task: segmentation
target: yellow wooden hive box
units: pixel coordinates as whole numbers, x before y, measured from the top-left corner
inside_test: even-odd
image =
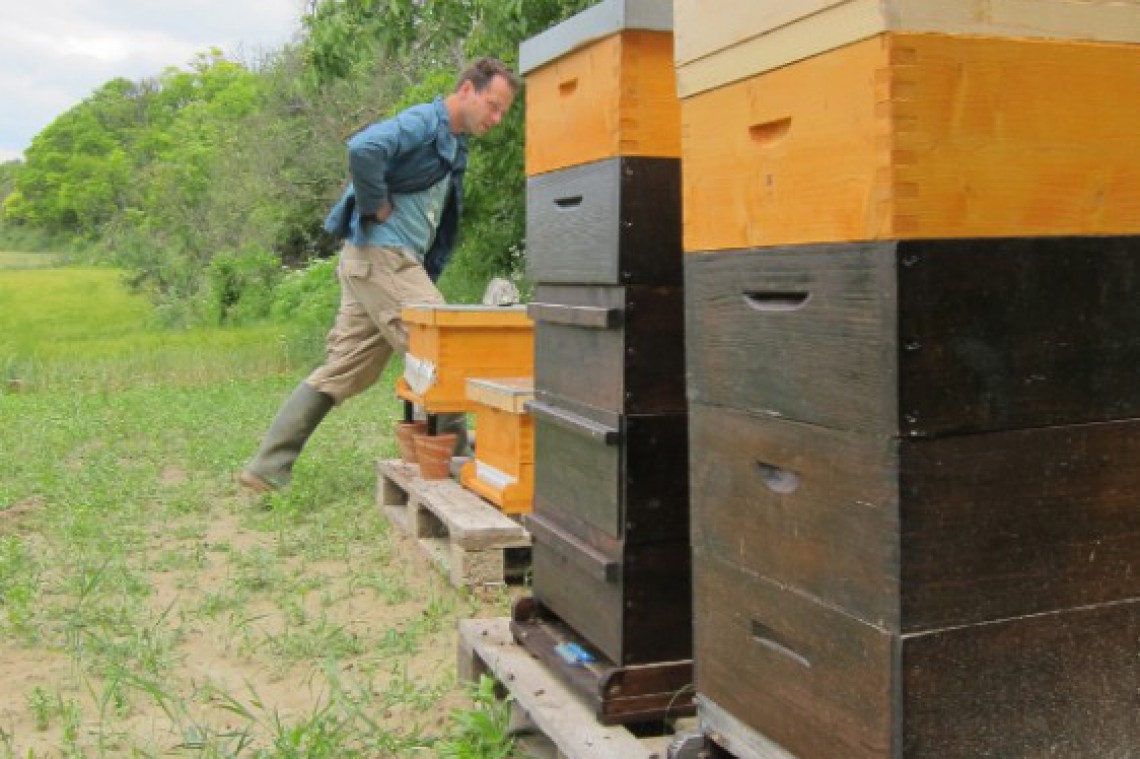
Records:
[[[408,351],[405,357],[405,373],[397,382],[397,396],[420,406],[428,413],[464,412],[471,410],[472,404],[467,398],[466,381],[472,377],[486,378],[532,376],[534,361],[533,321],[527,316],[525,306],[440,305],[413,305],[403,309],[402,318],[408,329]]]
[[[533,506],[534,484],[534,436],[533,421],[524,404],[533,398],[533,377],[526,378],[472,379],[467,380],[467,394],[474,407],[477,441],[474,459],[463,465],[460,478],[463,485],[491,502],[508,514],[530,513]]]
[[[679,95],[685,97],[885,32],[929,32],[963,35],[1140,43],[1140,2],[1110,0],[885,0],[674,0],[675,54]]]
[[[803,243],[861,241],[878,239],[1136,234],[1140,226],[1140,45],[1058,42],[921,34],[884,34],[682,101],[684,247],[691,252]]]
[[[526,75],[526,131],[525,154],[526,173],[531,176],[568,167],[616,157],[680,157],[680,109],[676,90],[671,33],[635,30],[609,36]]]

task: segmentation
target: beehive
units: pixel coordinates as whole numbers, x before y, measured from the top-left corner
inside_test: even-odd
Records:
[[[1051,42],[922,34],[885,34],[682,101],[684,242],[686,252],[804,243],[920,238],[1140,234],[1140,46]]]
[[[424,408],[429,414],[470,411],[473,403],[467,397],[466,380],[473,377],[487,378],[533,376],[533,324],[522,306],[508,307],[469,305],[410,305],[402,311],[402,318],[408,329],[408,353],[405,359],[405,373],[397,382],[397,396]]]
[[[526,402],[533,399],[533,378],[505,378],[500,380],[472,379],[467,380],[467,397],[474,405],[475,424],[478,436],[474,459],[463,466],[460,479],[463,485],[495,504],[506,514],[528,513],[532,510],[534,490],[534,428],[531,416],[525,407]]]
[[[1077,3],[1070,0],[764,0],[675,0],[675,54],[679,94],[686,97],[886,32],[933,32],[942,34],[1110,42],[1140,42],[1140,3],[1109,0],[1087,0]]]

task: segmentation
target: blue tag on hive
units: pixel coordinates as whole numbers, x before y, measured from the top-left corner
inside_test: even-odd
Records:
[[[555,652],[564,660],[569,664],[578,666],[594,662],[596,659],[591,653],[576,643],[572,642],[564,642],[555,647]]]

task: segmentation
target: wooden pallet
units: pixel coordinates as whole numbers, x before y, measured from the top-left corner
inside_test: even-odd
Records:
[[[418,466],[395,460],[377,462],[378,483],[377,502],[391,523],[416,540],[425,554],[440,566],[455,587],[497,585],[521,578],[529,564],[531,539],[526,529],[475,494],[462,488],[454,479],[426,480],[420,477]]]
[[[555,759],[665,759],[669,745],[677,732],[694,729],[697,720],[691,717],[634,726],[605,726],[598,722],[592,709],[555,675],[550,669],[513,639],[508,618],[462,620],[459,624],[458,672],[461,678],[474,682],[482,675],[490,676],[512,700],[512,727],[518,739],[519,754]]]

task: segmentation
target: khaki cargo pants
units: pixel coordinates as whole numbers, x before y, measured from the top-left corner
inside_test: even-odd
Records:
[[[407,349],[407,330],[400,317],[403,306],[414,303],[445,303],[444,299],[421,265],[409,258],[397,248],[367,246],[359,247],[346,243],[341,252],[337,272],[341,287],[341,300],[334,325],[327,335],[325,362],[304,381],[314,389],[331,397],[337,405],[375,384],[393,353],[404,354]]]

